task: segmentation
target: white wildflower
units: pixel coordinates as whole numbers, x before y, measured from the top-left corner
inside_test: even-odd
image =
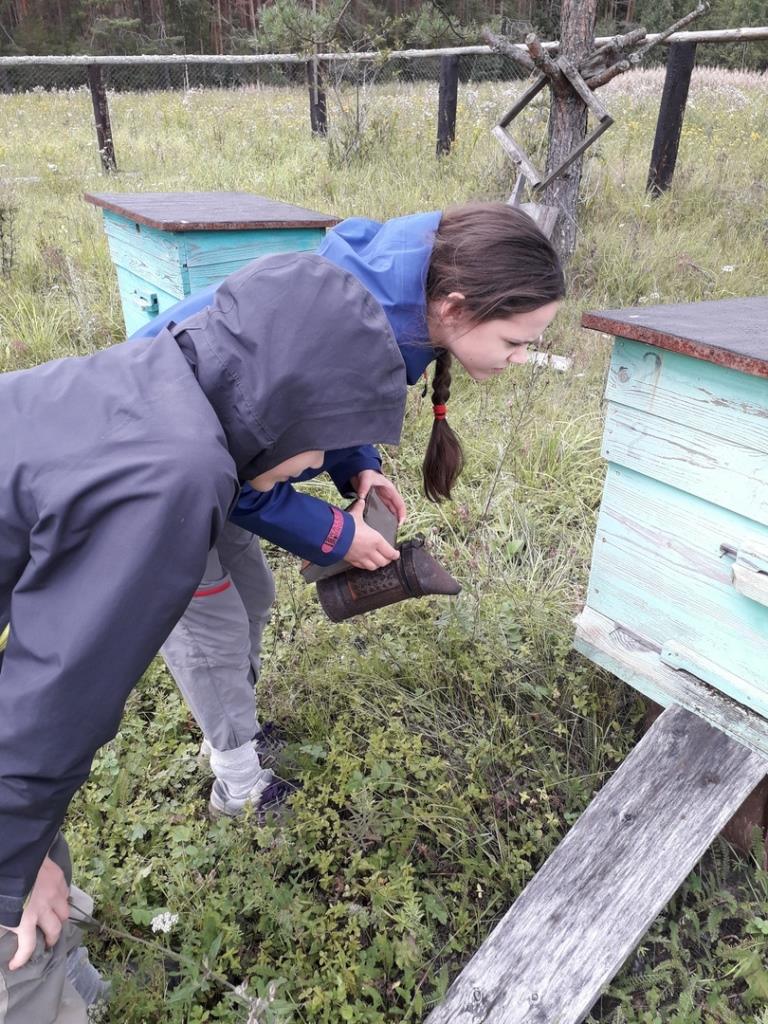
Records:
[[[726,265],[721,267],[721,271],[727,273],[732,273],[735,269],[734,265]]]
[[[180,915],[167,912],[162,912],[154,917],[151,922],[151,928],[153,932],[169,933],[174,926],[178,921]]]

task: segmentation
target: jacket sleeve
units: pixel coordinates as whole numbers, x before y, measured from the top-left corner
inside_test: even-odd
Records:
[[[218,285],[214,284],[198,291],[180,301],[167,310],[158,314],[155,318],[145,324],[131,335],[129,340],[135,340],[139,338],[155,337],[171,323],[177,324],[201,311],[212,304]]]
[[[328,472],[340,493],[346,497],[354,497],[355,493],[351,485],[351,478],[365,469],[381,470],[381,458],[376,448],[370,445],[365,445],[354,448],[345,449],[327,453],[323,468]]]
[[[76,790],[86,780],[95,751],[116,734],[125,700],[186,607],[204,571],[206,555],[225,519],[236,484],[231,471],[194,474],[170,464],[137,465],[135,471],[114,472],[95,489],[59,493],[38,510],[27,561],[10,597],[10,635],[0,666],[0,925],[17,926],[27,896]],[[40,496],[57,492],[45,487]]]
[[[354,536],[354,521],[349,514],[317,498],[297,491],[288,483],[279,483],[267,492],[257,492],[247,484],[243,487],[234,510],[229,517],[233,523],[260,536],[286,550],[319,565],[328,565],[340,560],[346,555]]]

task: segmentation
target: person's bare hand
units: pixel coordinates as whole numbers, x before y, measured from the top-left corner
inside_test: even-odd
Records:
[[[24,909],[19,927],[6,929],[17,935],[18,944],[16,952],[9,963],[9,968],[12,972],[27,963],[35,949],[37,927],[42,931],[48,948],[53,947],[58,940],[64,924],[69,916],[69,889],[63,871],[50,858],[46,857],[40,868],[34,885]]]
[[[396,548],[392,547],[380,533],[367,525],[363,519],[364,501],[361,497],[348,510],[355,522],[355,533],[351,544],[344,559],[357,568],[372,570],[388,564],[400,557],[399,553]]]
[[[403,498],[393,483],[380,472],[368,469],[362,471],[351,478],[351,484],[359,498],[365,498],[372,487],[377,489],[384,505],[396,516],[399,525],[406,520],[406,506]]]

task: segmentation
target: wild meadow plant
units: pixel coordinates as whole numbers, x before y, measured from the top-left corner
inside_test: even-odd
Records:
[[[403,445],[383,452],[385,469],[406,496],[410,515],[403,534],[422,532],[464,587],[458,600],[409,602],[339,626],[324,619],[292,556],[270,548],[279,595],[265,646],[258,704],[287,739],[279,769],[302,784],[288,811],[267,823],[206,820],[207,777],[196,761],[199,734],[159,661],[131,696],[119,736],[98,755],[90,781],[76,799],[66,825],[80,884],[94,893],[101,929],[91,954],[114,982],[108,1019],[127,1024],[163,1022],[417,1024],[638,739],[644,709],[632,691],[571,651],[572,619],[583,599],[601,484],[601,396],[610,340],[578,326],[583,309],[764,294],[768,288],[768,93],[760,75],[699,69],[694,75],[673,188],[654,202],[644,192],[662,77],[656,69],[622,76],[600,94],[617,121],[585,161],[578,248],[569,270],[570,297],[548,334],[550,350],[574,358],[567,374],[524,366],[482,387],[456,375],[450,420],[466,444],[468,463],[452,503],[434,507],[421,498],[418,469],[430,423],[429,401],[411,389]],[[120,341],[123,329],[117,290],[98,211],[81,200],[83,191],[247,190],[338,215],[388,216],[510,194],[513,177],[488,130],[520,92],[521,82],[461,84],[456,145],[449,156],[435,160],[435,85],[386,84],[365,91],[364,137],[356,141],[331,97],[331,140],[310,137],[305,91],[275,88],[110,95],[119,174],[100,173],[88,93],[81,91],[0,96],[0,179],[15,195],[13,266],[0,283],[0,369],[13,370]],[[768,882],[760,849],[744,860],[718,841],[651,929],[589,1019],[619,1024],[768,1022],[768,977],[764,954],[768,917]],[[523,144],[543,163],[547,112],[544,98],[519,121]]]

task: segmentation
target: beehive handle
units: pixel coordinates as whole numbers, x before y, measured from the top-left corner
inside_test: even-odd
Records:
[[[768,545],[750,542],[737,548],[735,560],[731,568],[733,585],[737,592],[750,599],[764,605],[768,606]]]

